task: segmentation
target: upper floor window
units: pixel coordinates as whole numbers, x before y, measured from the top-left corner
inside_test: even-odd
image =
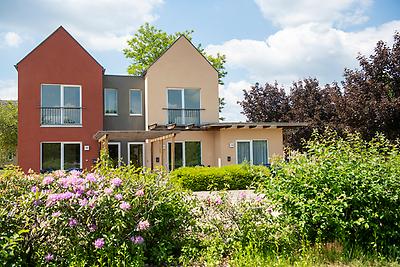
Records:
[[[82,114],[81,112],[82,108],[81,93],[81,86],[75,85],[68,85],[46,84],[42,84],[41,87],[41,125],[81,125],[82,118]]]
[[[200,89],[168,89],[168,123],[175,123],[179,125],[184,125],[191,124],[200,125]]]
[[[131,89],[130,92],[130,115],[142,115],[142,95],[141,90],[137,89]]]
[[[104,90],[104,105],[105,115],[118,115],[118,91],[115,89],[110,89],[108,88]]]

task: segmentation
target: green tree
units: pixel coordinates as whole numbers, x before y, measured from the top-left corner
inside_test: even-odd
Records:
[[[11,156],[15,155],[17,143],[17,131],[18,115],[17,106],[16,102],[12,101],[0,101],[0,165],[5,163],[9,161],[10,157]]]
[[[144,23],[138,30],[131,39],[127,40],[128,47],[123,50],[125,57],[132,60],[132,64],[128,66],[128,74],[141,75],[151,64],[157,60],[166,49],[178,38],[183,35],[191,41],[193,30],[188,30],[181,32],[177,32],[169,34],[162,30],[148,23]],[[202,55],[211,63],[218,72],[219,84],[223,84],[222,79],[225,77],[227,73],[225,69],[226,56],[218,53],[217,56],[212,56],[207,54],[201,44],[197,44],[197,48]]]

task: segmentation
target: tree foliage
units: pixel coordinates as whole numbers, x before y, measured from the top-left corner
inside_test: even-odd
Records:
[[[124,56],[133,61],[128,68],[128,74],[140,75],[154,62],[160,57],[163,52],[167,49],[182,35],[192,41],[193,30],[188,30],[181,32],[177,32],[169,34],[162,30],[148,23],[144,23],[138,30],[131,39],[128,40],[128,47],[123,50]],[[218,53],[217,56],[208,55],[203,48],[202,48],[200,43],[197,48],[202,55],[207,59],[218,72],[219,83],[223,84],[222,80],[226,75],[227,73],[225,69],[226,56]]]
[[[286,122],[307,122],[309,126],[299,129],[286,131],[285,136],[286,144],[293,148],[301,148],[303,139],[308,140],[315,129],[321,132],[327,127],[334,129],[340,132],[347,130],[360,132],[364,138],[371,139],[378,131],[393,140],[400,137],[400,33],[395,33],[393,46],[389,47],[385,42],[379,40],[372,55],[368,57],[360,55],[357,57],[360,67],[359,69],[344,69],[344,80],[340,84],[334,83],[321,86],[316,78],[307,78],[294,82],[290,88],[289,93],[286,93],[284,88],[279,86],[277,82],[273,84],[267,83],[263,86],[255,85],[248,90],[244,90],[244,100],[239,102],[243,109],[243,113],[249,121],[263,122],[267,121]]]
[[[12,101],[2,101],[0,104],[0,164],[8,162],[11,156],[15,155],[17,143],[17,129],[18,117],[17,104]]]

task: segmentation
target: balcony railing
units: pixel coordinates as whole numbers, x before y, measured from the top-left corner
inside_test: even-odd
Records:
[[[167,108],[168,114],[168,124],[186,125],[191,124],[200,125],[200,113],[201,109],[173,109]]]
[[[82,108],[78,107],[41,107],[41,125],[81,125],[81,115]]]

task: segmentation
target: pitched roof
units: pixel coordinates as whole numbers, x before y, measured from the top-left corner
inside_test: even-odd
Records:
[[[18,65],[27,58],[37,49],[42,45],[51,37],[56,33],[59,31],[63,31],[75,42],[90,56],[95,62],[97,64],[103,69],[103,73],[105,70],[105,69],[89,52],[72,36],[63,26],[59,26],[57,29],[46,38],[38,45],[32,50],[16,64],[14,66],[18,71]]]
[[[183,38],[189,42],[194,49],[199,53],[214,70],[218,73],[218,71],[211,63],[193,44],[186,36],[182,34],[167,48],[163,51],[157,59],[153,61],[147,69],[143,71],[143,76],[145,76],[147,72],[162,56],[172,47],[182,38]]]

